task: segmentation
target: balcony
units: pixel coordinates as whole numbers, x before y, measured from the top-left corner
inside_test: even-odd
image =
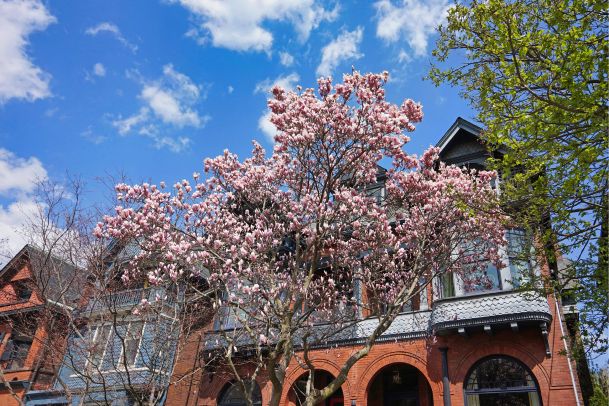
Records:
[[[542,334],[547,335],[547,326],[552,320],[552,315],[546,298],[530,293],[507,291],[496,291],[494,292],[436,300],[430,310],[407,312],[398,315],[389,328],[378,338],[377,342],[414,339],[436,334],[445,334],[456,332],[466,335],[466,329],[480,328],[489,334],[492,325],[506,325],[517,331],[519,325],[533,324],[541,328]],[[333,333],[332,329],[336,326],[320,324],[316,326],[320,337],[327,337],[316,347],[323,347],[335,345],[353,345],[363,343],[378,325],[378,320],[373,317],[357,321],[339,332]],[[206,350],[222,347],[224,342],[222,333],[215,331],[207,335]],[[236,326],[231,327],[236,328],[233,339],[241,346],[247,346],[250,342],[249,337]],[[233,331],[228,328],[227,335],[233,335]]]
[[[456,330],[463,334],[466,328],[484,326],[486,331],[494,324],[506,324],[511,325],[513,329],[517,328],[518,323],[527,323],[531,322],[542,323],[551,323],[552,315],[546,298],[532,293],[498,291],[474,296],[464,296],[438,300],[433,305],[430,323],[432,331],[441,334]]]
[[[333,325],[321,324],[316,326],[318,338],[318,343],[312,347],[325,347],[335,345],[352,345],[364,343],[366,339],[374,330],[378,325],[378,319],[374,318],[368,318],[362,320],[356,321],[352,324],[337,332],[333,331],[337,328]],[[429,330],[429,323],[431,311],[418,311],[405,313],[398,315],[391,325],[376,341],[381,342],[419,338],[427,335]],[[205,346],[205,350],[211,350],[223,347],[225,340],[222,332],[211,332],[207,334]],[[237,345],[247,347],[251,342],[248,335],[237,328],[234,332],[229,329],[224,333],[232,337]],[[296,339],[296,345],[300,341]],[[321,340],[320,337],[326,337]]]
[[[173,306],[175,303],[175,299],[171,293],[168,293],[166,289],[162,287],[156,287],[154,288],[136,289],[120,291],[97,298],[92,298],[86,309],[86,313],[96,313],[108,311],[125,311],[130,310],[143,301],[141,300],[146,300],[150,303],[154,304],[158,301],[165,306]]]
[[[419,338],[427,335],[429,330],[429,324],[431,313],[430,311],[417,311],[404,313],[397,316],[389,327],[375,342],[381,342]],[[330,344],[362,344],[370,336],[378,325],[378,319],[374,318],[368,318],[358,322],[353,326],[344,330],[336,335]]]

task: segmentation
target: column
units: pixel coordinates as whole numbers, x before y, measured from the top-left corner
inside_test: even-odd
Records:
[[[438,349],[441,351],[442,363],[442,372],[443,394],[443,406],[451,406],[450,391],[450,383],[448,371],[448,362],[447,357],[448,347],[442,347]]]

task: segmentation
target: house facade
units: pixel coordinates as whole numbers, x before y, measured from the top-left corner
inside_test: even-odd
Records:
[[[566,355],[569,351],[563,311],[559,300],[553,294],[547,297],[521,291],[517,288],[532,273],[548,275],[551,271],[546,261],[523,261],[518,251],[524,249],[522,230],[508,230],[508,246],[503,253],[504,268],[498,269],[490,265],[484,274],[488,283],[479,285],[465,284],[455,275],[445,275],[431,282],[403,313],[399,315],[367,355],[354,365],[341,389],[324,402],[329,406],[348,405],[390,405],[413,406],[449,405],[483,406],[488,405],[567,406],[584,404],[575,365]],[[243,396],[228,372],[223,370],[201,371],[187,375],[184,371],[196,371],[207,351],[214,350],[214,326],[209,331],[188,337],[188,347],[176,364],[174,371],[183,373],[185,378],[170,386],[166,401],[167,405],[195,405],[202,406],[245,405]],[[377,320],[362,313],[358,323],[326,346],[310,352],[309,357],[316,367],[316,384],[322,385],[338,374],[343,361],[360,346],[376,325]],[[483,168],[489,155],[479,141],[480,128],[459,117],[438,143],[441,159],[448,163],[476,168]],[[302,385],[305,371],[295,363],[289,367],[281,405],[300,405],[298,390]],[[266,404],[270,398],[271,384],[262,374],[257,380],[253,391],[256,404]]]
[[[82,283],[77,268],[55,258],[45,256],[38,248],[26,244],[0,271],[0,370],[3,374],[0,378],[0,405],[18,405],[24,402],[26,392],[51,388],[60,365],[67,331],[65,312],[78,305]]]
[[[173,366],[179,327],[177,294],[162,287],[149,287],[139,284],[127,287],[120,280],[121,264],[129,260],[137,251],[137,244],[118,245],[111,244],[107,256],[106,277],[98,279],[88,293],[84,305],[74,310],[73,319],[77,329],[72,329],[64,352],[60,369],[50,389],[27,392],[27,405],[101,405],[124,406],[138,404],[164,405],[165,394]]]

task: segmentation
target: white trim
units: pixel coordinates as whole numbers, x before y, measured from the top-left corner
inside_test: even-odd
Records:
[[[443,151],[450,142],[461,128],[459,125],[455,125],[454,129],[451,132],[442,142],[442,143],[437,145],[438,149],[439,147],[439,152],[442,153]]]
[[[126,323],[125,336],[120,340],[122,341],[120,345],[121,347],[118,359],[118,365],[115,365],[115,371],[127,371],[127,368],[131,367],[136,365],[140,354],[140,349],[142,344],[146,323],[145,321],[141,320],[131,320]],[[126,342],[129,338],[131,327],[133,323],[142,323],[142,327],[140,331],[140,336],[136,339],[138,339],[138,344],[136,350],[135,357],[133,363],[129,363],[126,369],[122,359],[125,353],[126,348],[125,347]],[[116,328],[112,330],[116,332]],[[135,370],[135,368],[128,370]],[[120,325],[115,327],[121,327]]]
[[[102,368],[105,357],[109,339],[111,335],[112,330],[111,325],[107,325],[110,327],[110,330],[101,354],[98,365],[93,365],[92,360],[94,356],[90,348],[86,352],[89,354],[85,360],[84,367],[85,370],[91,366],[95,368],[99,371],[102,371]],[[90,342],[94,348],[100,332],[107,324],[99,324],[94,326],[94,330],[94,332]],[[90,329],[91,332],[93,329]]]
[[[479,137],[480,133],[483,129],[475,124],[471,123],[471,122],[460,117],[458,117],[449,128],[436,145],[440,150],[440,154],[452,140],[458,131],[461,129],[468,132],[477,137]]]
[[[50,299],[47,299],[47,302],[58,307],[66,309],[70,311],[74,311],[75,307],[73,307],[66,305],[62,303],[57,302]]]

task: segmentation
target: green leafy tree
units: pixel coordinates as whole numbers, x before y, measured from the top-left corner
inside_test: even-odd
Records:
[[[607,350],[608,302],[607,220],[608,104],[607,64],[608,44],[606,0],[474,0],[466,4],[457,4],[449,10],[446,24],[439,28],[439,38],[434,53],[435,59],[428,77],[437,84],[447,83],[461,88],[463,97],[478,111],[478,119],[487,127],[483,137],[491,149],[504,151],[503,157],[491,163],[504,174],[503,195],[506,204],[515,208],[514,214],[521,225],[539,236],[554,273],[548,285],[562,293],[568,288],[581,309],[582,340],[588,351],[602,353]],[[557,252],[570,261],[562,261]],[[526,210],[516,210],[526,204]]]
[[[604,367],[606,368],[595,370],[592,377],[594,392],[593,390],[593,395],[590,400],[590,406],[605,406],[609,404],[609,371],[608,367]]]

